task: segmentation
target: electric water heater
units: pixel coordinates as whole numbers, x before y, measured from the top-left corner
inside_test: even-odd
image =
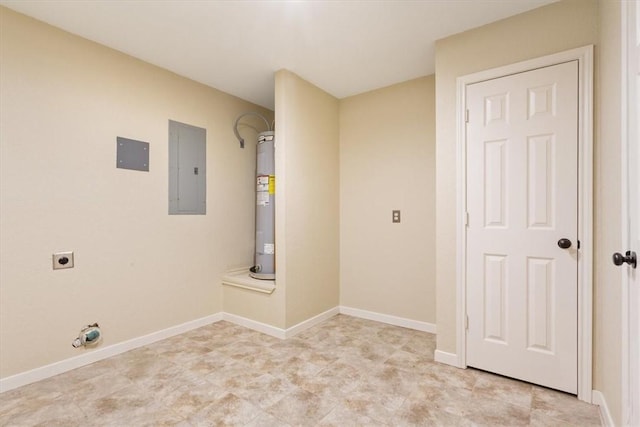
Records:
[[[275,136],[273,131],[266,131],[258,134],[256,176],[256,203],[255,226],[256,233],[255,256],[255,264],[250,273],[251,277],[258,279],[269,280],[275,280],[275,169],[274,150]]]

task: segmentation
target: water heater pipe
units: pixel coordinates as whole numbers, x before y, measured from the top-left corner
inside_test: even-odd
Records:
[[[265,117],[260,114],[256,112],[248,112],[241,114],[236,120],[234,126],[234,133],[240,143],[240,147],[244,149],[244,140],[240,135],[238,129],[238,125],[240,120],[244,117],[250,115],[256,116],[261,118],[265,123],[267,127],[267,131],[271,131],[272,129],[269,123]]]

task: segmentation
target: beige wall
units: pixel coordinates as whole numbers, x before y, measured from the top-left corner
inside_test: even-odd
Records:
[[[604,394],[616,425],[622,425],[621,364],[621,275],[624,269],[613,265],[611,255],[615,252],[628,249],[622,246],[621,225],[621,131],[621,104],[620,7],[619,1],[599,1],[600,40],[597,49],[599,57],[597,69],[598,77],[596,87],[596,130],[597,140],[594,151],[595,185],[595,231],[596,252],[594,258],[594,388]]]
[[[0,377],[4,377],[81,354],[87,350],[73,349],[70,344],[82,326],[97,321],[103,327],[103,347],[222,311],[222,295],[218,279],[227,268],[251,264],[253,249],[253,177],[255,154],[239,148],[232,129],[235,118],[244,111],[257,110],[256,106],[0,7],[0,123]],[[198,216],[168,216],[168,122],[169,118],[207,129],[207,214]],[[115,145],[117,135],[150,142],[150,172],[139,172],[115,168]],[[50,261],[53,251],[74,250],[76,268],[53,272]]]
[[[285,287],[284,280],[280,279],[275,281],[277,282],[276,288],[272,294],[267,294],[236,287],[223,286],[223,312],[235,315],[281,329],[285,329]],[[281,277],[280,273],[276,272],[277,277]]]
[[[619,5],[617,1],[565,0],[520,15],[438,41],[436,45],[436,139],[436,189],[437,305],[438,349],[447,352],[456,353],[456,297],[455,246],[456,234],[455,221],[455,130],[456,77],[589,44],[596,44],[596,82],[595,101],[596,123],[594,154],[595,246],[594,261],[594,388],[603,392],[615,421],[620,422],[620,332],[619,299],[620,273],[610,265],[610,256],[620,245],[620,192],[619,97],[619,80],[618,23]]]
[[[435,79],[433,75],[340,100],[340,176],[341,244],[340,304],[346,306],[435,324]],[[391,212],[395,209],[401,209],[402,221],[399,225],[391,223]]]
[[[284,284],[286,292],[286,326],[290,327],[337,306],[339,302],[339,155],[338,100],[289,71],[282,70],[276,73],[276,133],[277,137],[276,156],[276,198],[277,286]]]
[[[555,3],[523,14],[440,40],[436,44],[436,232],[436,274],[438,349],[450,353],[456,353],[456,283],[455,256],[456,228],[455,224],[456,198],[456,78],[471,73],[590,44],[597,43],[597,2],[590,0],[572,0]]]

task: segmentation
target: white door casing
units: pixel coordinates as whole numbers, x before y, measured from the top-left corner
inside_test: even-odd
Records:
[[[592,240],[593,166],[592,156],[593,146],[593,45],[574,49],[464,76],[457,78],[457,218],[456,264],[457,274],[456,286],[457,294],[457,350],[454,358],[439,358],[441,362],[453,364],[463,368],[467,366],[467,337],[465,328],[467,311],[467,280],[471,274],[467,269],[467,172],[467,132],[465,118],[467,91],[470,85],[489,80],[577,60],[578,66],[578,79],[577,83],[578,99],[578,141],[577,176],[578,212],[577,237],[581,245],[578,255],[577,278],[577,393],[579,399],[591,402],[592,368],[592,264],[593,244]]]
[[[467,87],[467,212],[469,217],[467,232],[467,313],[468,317],[467,346],[467,365],[575,394],[577,390],[577,192],[578,124],[577,61],[564,63],[473,84]],[[563,249],[558,246],[558,239],[566,239],[571,246]]]
[[[640,93],[640,8],[637,2],[623,2],[621,6],[622,10],[622,76],[621,80],[622,108],[621,118],[622,154],[621,168],[622,172],[622,245],[621,252],[634,251],[640,254],[640,155],[639,151]],[[640,425],[640,272],[623,263],[621,308],[622,318],[622,394],[623,424],[633,426]]]

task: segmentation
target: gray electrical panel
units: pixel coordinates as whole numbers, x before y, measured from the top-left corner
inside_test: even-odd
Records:
[[[143,171],[149,171],[149,143],[130,139],[121,137],[117,137],[117,156],[116,167],[119,168]]]
[[[206,214],[206,131],[205,129],[169,120],[169,214]]]

